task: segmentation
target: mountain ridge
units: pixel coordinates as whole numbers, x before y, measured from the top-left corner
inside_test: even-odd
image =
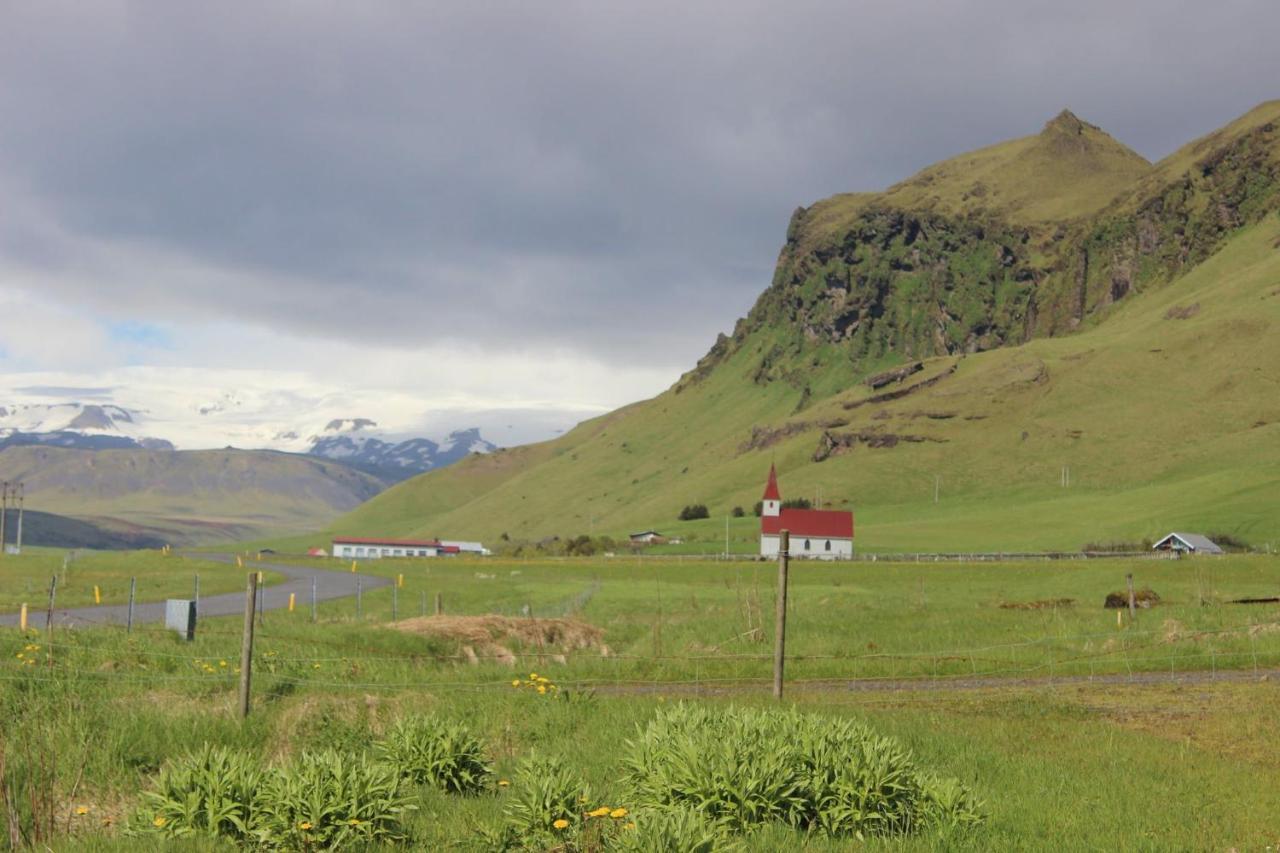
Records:
[[[1280,506],[1280,475],[1251,456],[1271,438],[1280,414],[1266,409],[1265,362],[1280,363],[1265,322],[1280,306],[1280,179],[1279,102],[1269,102],[1151,166],[1138,164],[1070,113],[1051,119],[1041,133],[1091,136],[1132,176],[1102,199],[1091,190],[1045,221],[949,190],[972,186],[971,175],[948,173],[947,195],[916,205],[902,192],[837,196],[798,211],[789,225],[774,279],[748,314],[664,394],[585,423],[556,441],[504,451],[401,483],[334,523],[342,533],[404,533],[449,529],[452,535],[532,537],[651,526],[673,518],[683,504],[749,505],[771,458],[778,461],[785,489],[808,482],[836,505],[862,505],[878,547],[969,547],[998,538],[1011,547],[1074,547],[1111,536],[1144,536],[1163,520],[1192,528],[1231,518],[1233,529],[1257,536],[1280,533],[1264,508]],[[1194,371],[1197,407],[1179,421],[1162,417],[1162,384],[1187,382]],[[920,360],[921,372],[887,394],[860,384],[877,371]],[[974,524],[961,526],[963,502],[932,505],[937,482],[967,502]],[[1005,164],[1035,146],[1025,138],[999,150]],[[1059,490],[1066,467],[1075,469],[1074,490]],[[950,212],[957,201],[975,205],[969,215]],[[1000,524],[1003,535],[978,536],[989,524]],[[1001,163],[977,158],[984,175]],[[1222,373],[1243,368],[1234,384]]]

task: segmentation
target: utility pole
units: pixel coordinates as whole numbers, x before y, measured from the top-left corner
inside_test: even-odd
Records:
[[[6,546],[6,524],[8,508],[8,501],[10,485],[8,481],[0,481],[0,557],[5,556]]]
[[[17,485],[18,519],[17,523],[16,550],[19,555],[22,550],[23,530],[23,524],[25,489],[25,483],[20,481]]]
[[[779,536],[779,555],[778,586],[776,608],[776,629],[773,678],[773,698],[780,701],[782,697],[785,654],[785,635],[789,557],[789,530],[782,529]]]

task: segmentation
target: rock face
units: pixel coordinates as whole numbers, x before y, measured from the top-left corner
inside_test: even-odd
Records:
[[[1280,209],[1280,124],[1275,120],[1244,120],[1194,144],[1154,169],[1095,127],[1064,110],[1039,135],[966,155],[933,167],[879,195],[839,195],[793,213],[772,283],[748,315],[682,379],[682,386],[701,379],[755,335],[760,355],[752,379],[761,384],[782,380],[803,389],[814,358],[846,362],[851,385],[872,366],[949,354],[959,355],[1070,332],[1130,294],[1164,283],[1213,254],[1235,231]],[[1056,207],[1034,199],[1028,189],[1056,193]],[[1254,112],[1277,114],[1273,103]]]

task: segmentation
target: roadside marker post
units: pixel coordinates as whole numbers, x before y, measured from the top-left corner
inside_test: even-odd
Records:
[[[317,580],[313,575],[311,585],[311,620],[313,623],[317,621]]]
[[[251,671],[255,608],[258,596],[258,573],[250,572],[248,576],[243,630],[238,702],[239,715],[242,720],[248,717],[250,707]]]
[[[289,596],[288,605],[288,610],[291,614],[295,609],[295,593],[290,592]]]
[[[351,570],[350,568],[351,573],[356,573],[357,569],[357,564],[355,560],[353,560],[351,564]]]
[[[789,529],[780,530],[779,541],[778,586],[776,608],[776,627],[773,682],[773,696],[775,700],[782,700],[785,653],[785,638],[789,558]]]
[[[27,630],[28,620],[28,604],[24,602],[21,605],[19,619],[20,630],[24,632]]]
[[[95,605],[101,605],[101,600],[100,589],[98,585],[94,585],[94,593]]]

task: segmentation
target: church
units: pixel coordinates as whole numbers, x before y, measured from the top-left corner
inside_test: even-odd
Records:
[[[762,499],[760,552],[763,557],[777,557],[779,550],[780,531],[784,529],[790,531],[790,556],[816,559],[850,559],[853,555],[854,520],[852,511],[783,508],[775,468],[771,465],[766,488]]]

